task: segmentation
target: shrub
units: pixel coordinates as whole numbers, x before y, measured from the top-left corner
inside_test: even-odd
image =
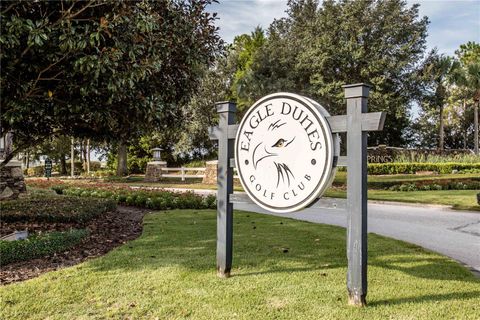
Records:
[[[195,168],[201,167],[205,167],[206,165],[206,161],[204,160],[192,160],[184,165],[184,167]]]
[[[28,168],[26,174],[28,175],[26,176],[32,177],[30,176],[40,177],[44,175],[44,166],[35,166],[37,167],[32,167]]]
[[[476,173],[480,174],[480,168],[475,168],[471,169],[464,169],[460,171],[459,172],[459,173],[466,174],[478,174]]]
[[[216,206],[216,196],[212,195],[209,195],[203,199],[204,205],[207,208],[215,208]]]
[[[101,163],[98,161],[90,161],[90,169],[91,173],[93,171],[97,171],[101,169]],[[86,170],[86,163],[85,166],[84,170]]]
[[[421,191],[440,190],[476,190],[480,189],[480,181],[472,181],[460,182],[450,181],[446,183],[441,182],[435,183],[425,184],[425,182],[409,183],[399,184],[393,185],[388,188],[391,191],[416,191],[423,190]]]
[[[134,174],[145,173],[146,171],[147,163],[152,160],[150,157],[145,158],[141,158],[134,156],[129,156],[127,160],[127,165],[128,171],[130,174]]]
[[[116,174],[114,170],[99,170],[94,172],[90,174],[94,176],[100,178],[114,176]]]
[[[398,154],[394,156],[394,162],[399,163],[409,163],[413,162],[422,163],[446,163],[450,162],[459,163],[476,163],[480,162],[480,155],[460,153],[456,154],[433,154],[425,153],[424,150],[419,150],[417,151],[411,150],[409,154]]]
[[[123,186],[115,186],[105,183],[86,184],[80,183],[60,183],[58,186],[53,183],[46,183],[42,180],[33,180],[32,183],[28,180],[29,188],[31,184],[37,187],[46,188],[50,188],[60,194],[72,197],[91,198],[101,198],[108,199],[117,203],[124,205],[142,207],[159,210],[184,208],[185,209],[191,209],[216,208],[216,199],[215,195],[210,195],[206,197],[190,192],[182,193],[163,190],[151,190],[133,189]]]
[[[109,211],[115,210],[116,206],[116,201],[99,199],[85,199],[67,196],[47,196],[40,198],[30,198],[18,200],[12,200],[0,202],[0,217],[2,221],[7,222],[19,221],[46,222],[85,222],[90,220],[99,215]]]
[[[59,185],[55,185],[50,188],[55,191],[57,195],[58,194],[60,195],[63,194],[64,190],[65,190],[69,187],[67,185],[61,184]]]
[[[420,171],[433,171],[442,174],[450,174],[453,170],[457,170],[462,173],[465,170],[480,170],[480,163],[457,163],[451,162],[449,163],[377,163],[372,163],[368,164],[368,174],[375,175],[405,174],[414,174]]]
[[[75,174],[79,174],[81,173],[83,169],[83,165],[82,162],[78,161],[75,161],[74,164],[74,172]],[[61,165],[59,164],[54,164],[52,170],[57,172],[61,172]],[[67,175],[70,175],[71,169],[71,165],[69,159],[66,164]],[[92,167],[92,161],[91,163],[91,169]]]
[[[139,195],[135,198],[134,205],[140,207],[145,207],[147,199],[147,197],[144,197],[146,196],[139,194],[141,195]]]
[[[10,263],[27,260],[44,256],[63,251],[75,246],[88,236],[88,231],[84,229],[75,229],[65,232],[53,232],[45,234],[35,235],[31,236],[24,240],[10,241],[0,241],[0,266],[6,265]]]

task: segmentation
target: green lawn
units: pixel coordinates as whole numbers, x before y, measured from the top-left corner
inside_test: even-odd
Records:
[[[480,190],[451,190],[429,191],[412,191],[406,192],[383,190],[368,190],[368,200],[388,201],[412,203],[429,204],[443,205],[450,206],[454,209],[459,210],[467,210],[480,211],[480,206],[477,204],[476,195]],[[341,198],[346,198],[346,191],[335,189],[328,189],[324,196],[330,197]]]
[[[102,257],[64,270],[49,273],[38,278],[0,288],[0,319],[273,319],[480,319],[480,281],[459,264],[445,257],[424,250],[419,247],[373,234],[369,235],[369,291],[367,308],[348,307],[345,283],[346,269],[345,230],[340,228],[236,211],[234,223],[235,233],[233,278],[221,279],[216,276],[215,263],[215,212],[211,210],[201,211],[175,211],[146,215],[143,236]]]
[[[474,179],[480,179],[480,174],[476,173],[470,173],[468,174],[447,174],[425,175],[408,174],[388,175],[368,175],[368,181],[375,183],[388,182],[407,183],[423,181],[428,181],[434,184],[436,180],[451,180]],[[335,178],[335,182],[342,183],[346,183],[346,178],[347,172],[343,171],[343,172],[338,171]]]

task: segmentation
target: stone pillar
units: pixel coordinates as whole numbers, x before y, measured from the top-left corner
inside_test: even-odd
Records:
[[[21,162],[16,160],[11,160],[6,166],[0,169],[0,200],[15,199],[19,196],[20,193],[26,193],[26,185],[24,180]]]
[[[156,182],[161,180],[162,176],[162,168],[166,168],[168,164],[164,161],[152,161],[147,163],[146,173],[145,176],[144,181],[149,182]]]
[[[218,160],[213,160],[211,161],[207,161],[206,164],[206,168],[202,182],[202,183],[207,184],[216,185],[217,183],[217,174]]]

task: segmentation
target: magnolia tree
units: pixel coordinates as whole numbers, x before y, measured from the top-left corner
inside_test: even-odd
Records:
[[[211,0],[184,1],[169,0],[119,1],[114,0],[64,1],[1,2],[1,94],[2,100],[1,133],[12,132],[14,137],[14,148],[1,165],[6,164],[17,152],[37,144],[52,135],[67,135],[98,140],[114,141],[122,145],[131,137],[144,133],[155,127],[167,128],[174,125],[181,111],[177,106],[183,104],[195,90],[199,76],[199,71],[210,65],[223,46],[214,24],[215,16],[205,10]]]

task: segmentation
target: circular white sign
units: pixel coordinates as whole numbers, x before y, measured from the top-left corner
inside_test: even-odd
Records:
[[[329,116],[325,109],[311,99],[290,93],[276,93],[265,97],[256,102],[247,112],[240,124],[236,138],[235,153],[236,165],[242,186],[246,192],[254,202],[263,208],[274,212],[283,213],[296,211],[307,206],[322,194],[330,185],[334,176],[334,156],[338,156],[338,135],[333,136],[325,117]]]

